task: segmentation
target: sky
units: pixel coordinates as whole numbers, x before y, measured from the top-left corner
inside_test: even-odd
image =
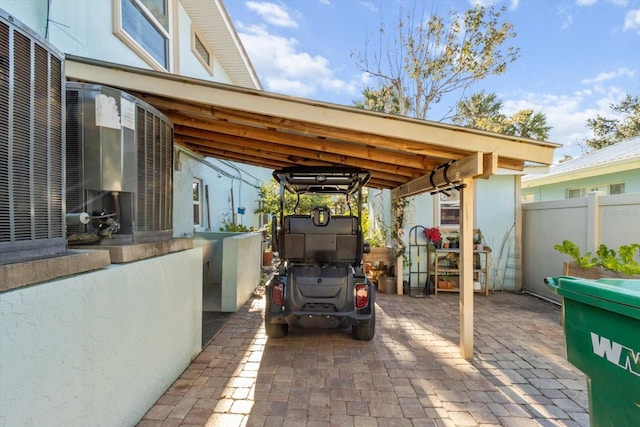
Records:
[[[627,95],[640,95],[640,0],[416,0],[421,13],[446,16],[451,10],[463,13],[478,3],[497,8],[506,7],[502,18],[513,25],[517,36],[508,43],[520,49],[520,57],[508,66],[505,73],[476,82],[464,95],[483,91],[496,94],[503,103],[503,113],[510,115],[521,109],[529,108],[546,115],[548,125],[552,127],[548,141],[564,145],[555,152],[556,162],[566,155],[577,157],[589,150],[583,141],[592,135],[586,121],[599,115],[616,118],[609,105],[618,103]],[[414,4],[414,0],[226,0],[224,4],[239,35],[265,91],[350,106],[361,98],[364,87],[376,87],[376,81],[358,67],[356,56],[371,58],[374,52],[386,43],[380,42],[379,31],[382,24],[391,35],[401,17],[405,17]],[[455,106],[463,94],[459,92],[445,98],[430,111],[428,120],[442,121]]]

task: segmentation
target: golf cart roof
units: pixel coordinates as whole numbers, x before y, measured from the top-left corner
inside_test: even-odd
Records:
[[[353,167],[341,166],[337,167],[329,166],[312,166],[308,167],[289,167],[274,171],[273,176],[278,183],[284,183],[285,188],[290,192],[296,194],[320,193],[335,194],[353,194],[366,185],[370,177],[370,173],[363,169]]]

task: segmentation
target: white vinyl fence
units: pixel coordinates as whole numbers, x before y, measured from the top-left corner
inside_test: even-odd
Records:
[[[591,252],[594,256],[600,244],[604,244],[609,248],[617,251],[620,246],[640,242],[640,193],[635,193],[607,196],[602,193],[594,192],[582,198],[555,201],[526,203],[522,205],[523,229],[522,267],[523,271],[523,291],[532,293],[558,301],[558,297],[550,291],[544,283],[544,278],[562,275],[562,265],[564,261],[570,261],[569,257],[558,252],[553,247],[565,240],[571,240],[581,249],[581,253]]]

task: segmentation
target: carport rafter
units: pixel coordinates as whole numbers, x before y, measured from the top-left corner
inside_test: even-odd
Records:
[[[438,145],[353,131],[346,129],[333,129],[329,132],[326,127],[312,123],[235,110],[197,103],[185,103],[178,100],[139,93],[134,94],[161,109],[178,124],[181,116],[188,120],[201,120],[199,126],[208,123],[218,131],[238,136],[245,136],[260,140],[267,140],[277,143],[283,140],[283,136],[289,140],[284,145],[296,145],[324,152],[329,151],[349,155],[354,158],[363,158],[362,150],[377,150],[380,154],[365,154],[370,159],[419,169],[422,171],[431,169],[437,165],[452,160],[459,160],[470,154],[469,148],[473,146],[472,137],[466,150],[444,149]],[[496,153],[497,167],[514,170],[521,170],[525,167],[523,160],[500,156]],[[344,147],[351,145],[352,153],[344,153]],[[414,178],[418,176],[413,172],[400,174]],[[409,153],[415,157],[399,158]],[[241,129],[233,128],[234,123]],[[394,115],[388,120],[395,120]],[[499,152],[498,147],[491,147]]]
[[[209,145],[207,141],[214,141],[218,144],[254,149],[258,152],[263,152],[268,158],[279,157],[285,155],[292,155],[311,160],[318,160],[330,164],[340,165],[358,163],[356,166],[370,170],[377,171],[382,175],[387,175],[386,179],[392,182],[402,183],[407,176],[411,179],[419,177],[424,173],[424,169],[402,167],[396,163],[402,161],[402,156],[388,156],[391,161],[387,162],[366,158],[354,157],[351,152],[347,151],[340,153],[333,150],[314,150],[306,148],[304,144],[293,146],[253,138],[231,135],[227,132],[222,133],[202,127],[195,126],[191,123],[192,127],[179,124],[175,124],[175,133],[183,139],[192,138],[197,138],[199,143]],[[178,119],[173,123],[186,123]]]

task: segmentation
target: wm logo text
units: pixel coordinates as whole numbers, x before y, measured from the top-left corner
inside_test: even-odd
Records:
[[[634,375],[640,377],[640,352],[615,342],[591,332],[591,340],[594,354],[602,358],[619,367],[628,371]]]

